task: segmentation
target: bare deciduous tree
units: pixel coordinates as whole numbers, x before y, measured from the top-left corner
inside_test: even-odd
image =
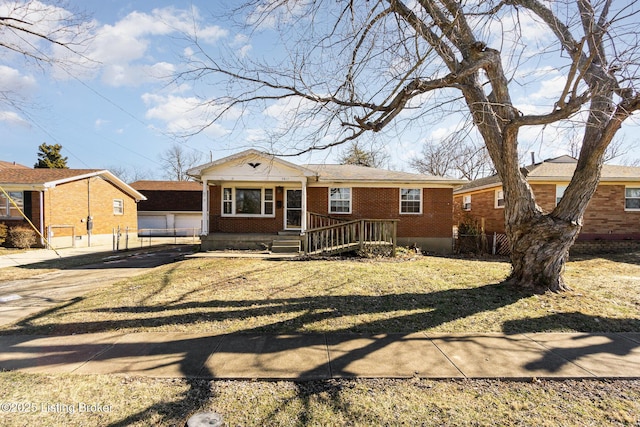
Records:
[[[464,106],[485,144],[504,186],[506,231],[510,241],[512,270],[510,280],[519,286],[541,292],[567,289],[562,274],[568,252],[581,229],[584,212],[598,185],[605,151],[625,120],[640,108],[638,89],[638,5],[637,1],[615,2],[611,0],[567,0],[544,2],[537,0],[491,0],[479,2],[463,2],[452,0],[375,0],[364,2],[253,0],[235,14],[250,11],[248,20],[256,30],[276,28],[286,51],[269,62],[232,54],[211,54],[202,49],[192,56],[192,69],[179,77],[215,84],[225,93],[206,99],[207,104],[220,107],[210,121],[214,123],[230,110],[269,105],[276,100],[288,106],[289,116],[280,116],[286,138],[300,144],[289,148],[305,151],[337,145],[371,132],[383,132],[392,125],[436,123]],[[540,209],[520,168],[518,141],[526,127],[550,127],[559,123],[581,128],[581,149],[575,173],[561,201],[551,213]],[[547,92],[548,102],[531,107],[527,98],[516,104],[514,96],[525,85],[540,84],[540,76],[552,71],[560,84],[557,93]]]
[[[429,141],[424,143],[420,155],[413,157],[410,161],[411,167],[422,173],[445,176],[444,175],[474,180],[495,173],[488,153],[484,145],[476,146],[472,141],[465,139],[465,135],[455,132],[440,141]]]
[[[64,3],[60,1],[43,2],[36,0],[8,0],[0,3],[0,54],[5,65],[9,65],[12,61],[25,61],[31,65],[35,65],[43,70],[51,65],[65,69],[69,66],[92,62],[84,55],[92,36],[91,32],[92,26],[91,21],[86,15],[63,8]],[[24,111],[28,104],[18,91],[11,87],[7,87],[0,82],[0,103],[14,110]]]
[[[161,153],[160,157],[164,172],[164,176],[166,179],[178,181],[188,181],[193,179],[187,174],[187,170],[197,165],[200,161],[202,157],[201,153],[194,151],[188,151],[182,144],[174,143],[168,149]]]

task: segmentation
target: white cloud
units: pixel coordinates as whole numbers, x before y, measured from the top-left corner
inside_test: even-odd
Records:
[[[102,25],[95,32],[95,36],[88,50],[87,57],[91,59],[83,65],[96,72],[101,72],[103,83],[113,86],[135,86],[159,79],[165,78],[175,72],[176,66],[166,61],[158,60],[153,57],[158,54],[166,55],[167,48],[166,44],[156,44],[158,38],[166,36],[176,36],[176,41],[182,37],[187,38],[197,36],[200,41],[213,44],[228,35],[228,31],[217,25],[205,25],[199,15],[197,9],[179,9],[168,7],[153,10],[149,13],[134,11],[115,23]],[[184,48],[185,56],[193,55],[192,48]]]
[[[95,130],[96,129],[101,129],[104,125],[109,123],[109,121],[107,120],[100,119],[96,119],[94,123]]]
[[[149,82],[155,82],[166,81],[171,78],[175,70],[175,65],[165,62],[160,62],[150,65],[115,64],[105,67],[102,77],[103,82],[115,87],[126,86],[137,86]]]
[[[35,89],[37,85],[36,80],[33,76],[24,75],[19,71],[13,68],[4,65],[0,65],[0,92],[10,92],[21,93],[30,92]]]
[[[11,111],[0,111],[0,122],[8,124],[14,126],[26,127],[30,127],[30,124],[24,119],[16,113]]]
[[[240,116],[240,111],[234,108],[224,111],[224,105],[209,105],[194,97],[185,97],[173,95],[162,95],[146,93],[142,97],[145,104],[149,107],[145,116],[148,119],[164,122],[166,131],[171,133],[182,134],[196,132],[201,130],[209,136],[222,136],[230,133],[223,125],[217,122],[211,125],[211,121],[221,115],[220,120],[237,120]]]

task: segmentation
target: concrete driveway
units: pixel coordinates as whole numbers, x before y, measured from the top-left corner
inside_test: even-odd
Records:
[[[109,259],[99,263],[37,275],[27,279],[0,282],[0,325],[12,323],[35,313],[42,311],[59,304],[71,301],[98,287],[109,285],[118,281],[138,275],[158,266],[173,262],[193,252],[193,246],[177,246],[161,250],[137,251],[129,256]]]

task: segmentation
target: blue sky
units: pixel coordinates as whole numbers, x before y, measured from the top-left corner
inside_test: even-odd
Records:
[[[181,35],[196,26],[203,45],[215,53],[220,45],[230,46],[237,54],[263,56],[279,54],[278,47],[268,31],[252,33],[243,32],[223,18],[219,2],[196,0],[191,2],[159,1],[76,0],[67,2],[69,7],[85,11],[92,20],[91,42],[85,55],[92,60],[66,69],[39,67],[7,52],[0,52],[0,91],[8,87],[24,101],[24,108],[17,110],[0,103],[0,159],[33,166],[37,159],[37,147],[43,142],[62,145],[70,167],[120,169],[140,172],[147,177],[162,179],[160,156],[175,141],[174,132],[200,123],[202,119],[195,108],[194,89],[187,84],[172,84],[169,77],[182,69],[184,56],[189,54],[189,45]],[[203,163],[253,146],[261,127],[274,125],[279,105],[272,110],[240,118],[240,113],[196,136],[178,142],[188,150],[201,154]],[[408,159],[419,151],[422,140],[444,138],[455,126],[455,121],[439,121],[414,132],[409,129],[399,134],[392,131],[377,137],[391,156],[391,167],[409,171]],[[535,85],[523,89],[519,99],[522,111],[526,110],[526,105],[562,86],[563,81],[552,72],[543,73]],[[536,151],[538,158],[565,154],[557,142],[543,141],[534,134],[523,136],[525,150]],[[295,162],[335,162],[338,150],[289,159]],[[629,143],[639,138],[637,123],[625,126]],[[533,28],[530,34],[536,34],[535,23],[529,23]],[[0,0],[1,5],[13,2]]]

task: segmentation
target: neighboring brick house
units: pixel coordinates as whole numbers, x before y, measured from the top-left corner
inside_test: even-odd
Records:
[[[48,238],[53,247],[85,246],[111,243],[114,229],[137,228],[137,202],[146,198],[107,170],[79,169],[32,169],[24,166],[1,162],[0,167],[0,186],[19,207],[14,206],[4,193],[0,190],[0,221],[10,227],[17,225],[29,225],[19,211],[24,213],[42,235]]]
[[[574,248],[580,251],[592,251],[629,247],[640,243],[640,167],[604,165],[602,169],[601,180],[589,205],[585,212],[582,229]],[[486,234],[504,233],[504,203],[501,182],[498,176],[494,175],[467,183],[454,191],[454,221],[458,225],[466,215],[484,224]],[[577,160],[568,156],[562,156],[529,166],[523,169],[539,206],[546,212],[552,211],[569,183],[575,169]]]
[[[246,246],[255,234],[267,240],[271,234],[285,233],[300,235],[317,226],[316,219],[329,217],[340,220],[371,219],[397,220],[398,243],[402,245],[417,245],[426,250],[449,253],[452,248],[452,218],[453,188],[467,181],[450,178],[400,172],[350,165],[297,165],[255,150],[249,150],[191,169],[188,173],[203,184],[203,236],[203,249]]]
[[[139,180],[129,185],[144,195],[148,199],[138,203],[138,235],[143,236],[199,236],[201,232],[202,208],[202,184],[191,181],[165,181]]]

